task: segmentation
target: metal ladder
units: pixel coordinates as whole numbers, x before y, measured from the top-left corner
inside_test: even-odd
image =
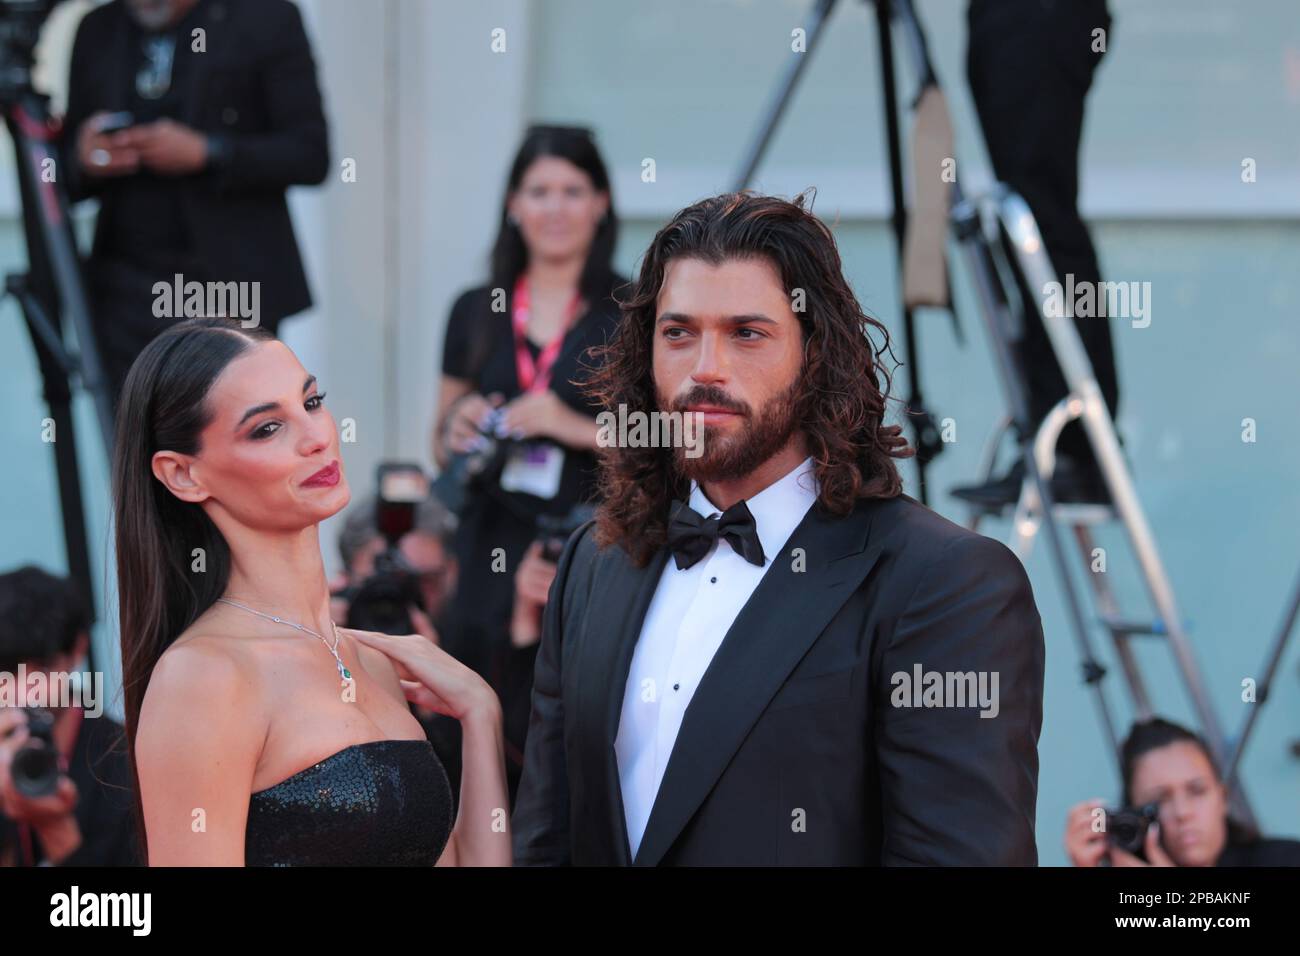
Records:
[[[1023,375],[1017,366],[1024,319],[1012,270],[1018,271],[1029,288],[1045,299],[1047,284],[1059,281],[1027,202],[1003,186],[977,200],[966,199],[956,187],[951,212],[953,225],[975,279],[983,315],[1012,412],[1003,417],[984,449],[982,466],[985,477],[992,477],[998,449],[1007,434],[1015,434],[1021,444],[1026,473],[1013,519],[1013,549],[1025,561],[1040,531],[1048,537],[1082,660],[1084,682],[1094,689],[1101,720],[1117,758],[1120,744],[1101,683],[1107,672],[1096,655],[1060,529],[1069,529],[1089,582],[1095,615],[1112,643],[1137,720],[1156,714],[1131,643],[1136,638],[1162,638],[1167,642],[1198,719],[1202,734],[1220,768],[1234,767],[1240,750],[1230,747],[1204,685],[1170,582],[1119,444],[1115,428],[1068,308],[1056,316],[1040,305],[1040,313],[1069,391],[1030,435]],[[1051,499],[1049,482],[1055,466],[1055,446],[1062,429],[1073,420],[1080,420],[1112,498],[1112,505],[1055,504]],[[1119,524],[1132,551],[1151,606],[1152,618],[1141,621],[1124,615],[1106,573],[1094,571],[1094,526],[1105,523]],[[1254,823],[1254,815],[1235,773],[1229,781],[1232,806],[1244,823]],[[988,511],[973,507],[968,527],[975,529]]]

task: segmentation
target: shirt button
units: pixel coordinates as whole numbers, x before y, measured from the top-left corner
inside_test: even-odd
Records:
[[[672,688],[676,691],[680,689],[680,685],[678,684],[674,684]]]
[[[234,125],[238,119],[238,111],[232,107],[226,107],[222,113],[222,120],[227,125]]]
[[[717,580],[716,576],[710,578],[710,582],[716,584]]]

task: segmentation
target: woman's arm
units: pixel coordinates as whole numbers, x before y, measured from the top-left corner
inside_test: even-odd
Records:
[[[510,866],[512,862],[508,801],[505,774],[501,707],[493,695],[478,710],[461,716],[462,740],[462,776],[458,818],[438,866]]]
[[[448,419],[452,407],[458,400],[471,393],[474,389],[473,383],[466,379],[461,379],[443,375],[440,379],[439,389],[438,410],[434,427],[432,445],[434,459],[440,468],[446,468],[450,455],[446,440]]]
[[[252,782],[268,725],[255,684],[229,654],[199,640],[169,649],[155,666],[141,711],[135,749],[148,846],[149,866],[244,866],[245,835]]]

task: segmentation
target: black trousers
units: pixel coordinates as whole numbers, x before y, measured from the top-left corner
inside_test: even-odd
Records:
[[[1075,285],[1102,281],[1096,253],[1078,209],[1078,159],[1086,96],[1102,54],[1094,51],[1094,30],[1103,29],[1109,44],[1111,20],[1104,0],[972,0],[968,12],[968,78],[996,178],[1018,192],[1032,209],[1060,282],[1073,273]],[[1067,392],[1066,384],[1042,323],[1039,297],[1021,283],[1026,325],[1022,356],[1026,372],[1030,412],[1036,425]],[[1111,330],[1108,317],[1075,317],[1075,323],[1112,416],[1118,409],[1118,384]],[[1084,463],[1092,457],[1082,427],[1075,421],[1063,432],[1057,451]]]

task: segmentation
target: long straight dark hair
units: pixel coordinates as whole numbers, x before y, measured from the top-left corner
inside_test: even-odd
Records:
[[[510,222],[508,206],[511,196],[518,190],[527,171],[535,161],[547,157],[557,157],[568,161],[586,173],[595,189],[607,194],[609,201],[606,216],[597,226],[579,282],[579,293],[590,305],[591,313],[603,308],[616,309],[615,290],[624,283],[613,270],[612,263],[619,225],[606,167],[590,130],[580,127],[534,125],[529,127],[511,165],[502,201],[497,234],[490,257],[490,289],[504,289],[507,301],[512,300],[515,283],[528,266],[529,254],[520,229]],[[469,344],[468,360],[469,376],[473,380],[486,361],[493,345],[490,331],[494,326],[488,313],[493,297],[490,293],[484,300],[484,313],[474,327],[475,333]]]
[[[143,349],[128,374],[118,406],[113,468],[113,488],[126,744],[132,778],[141,862],[147,862],[148,852],[135,750],[140,710],[153,669],[166,648],[225,592],[230,572],[230,551],[224,538],[199,505],[178,500],[152,473],[152,456],[162,449],[192,456],[200,451],[200,435],[213,418],[206,398],[214,382],[231,361],[272,336],[260,328],[246,329],[234,321],[214,317],[182,321],[164,331]],[[202,549],[203,570],[195,573],[196,549]]]

